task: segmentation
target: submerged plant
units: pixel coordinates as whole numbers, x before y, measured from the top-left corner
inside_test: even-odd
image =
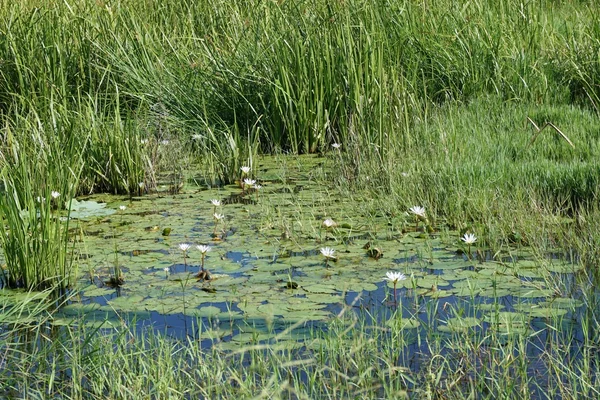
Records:
[[[397,272],[391,272],[391,271],[386,273],[386,277],[383,279],[392,282],[394,287],[394,304],[397,305],[397,283],[402,280],[406,280],[406,276],[404,274]]]

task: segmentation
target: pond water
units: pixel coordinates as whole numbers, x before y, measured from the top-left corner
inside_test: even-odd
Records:
[[[513,247],[494,254],[479,243],[468,246],[460,240],[460,234],[409,213],[393,215],[378,211],[372,199],[348,199],[325,184],[334,162],[321,157],[260,158],[250,176],[262,186],[258,190],[232,185],[211,189],[196,184],[191,178],[177,195],[164,191],[139,197],[96,195],[78,199],[70,215],[77,223],[73,231],[78,262],[78,296],[54,315],[53,324],[68,324],[84,315],[87,324],[109,328],[130,320],[140,329],[154,329],[176,337],[190,336],[223,349],[234,349],[246,344],[273,340],[299,343],[327,330],[334,315],[350,311],[371,318],[373,323],[415,332],[409,335],[415,353],[420,352],[418,335],[434,333],[444,335],[468,332],[483,341],[490,328],[508,340],[515,335],[531,335],[542,341],[548,324],[577,338],[582,335],[579,319],[585,310],[579,296],[581,266],[557,255],[534,256],[528,248]],[[393,283],[383,279],[389,271],[404,273],[408,278],[397,283],[395,300]],[[117,287],[110,284],[117,265],[124,283]],[[197,279],[202,263],[212,279]],[[327,260],[320,251],[328,246],[335,254]],[[210,246],[204,257],[197,246]],[[185,243],[192,245],[184,252],[179,246]],[[323,222],[328,219],[335,221],[332,227]]]
[[[581,267],[557,256],[534,257],[527,248],[509,248],[495,255],[477,243],[468,248],[457,233],[440,226],[433,226],[409,213],[390,215],[359,205],[356,199],[347,199],[325,184],[331,160],[312,157],[262,158],[250,176],[263,186],[258,190],[232,185],[219,188],[205,188],[190,179],[178,195],[165,192],[139,197],[96,195],[79,199],[71,216],[78,221],[76,250],[79,256],[79,296],[55,316],[54,324],[66,324],[85,313],[87,323],[108,328],[125,320],[134,321],[139,328],[156,329],[177,337],[189,335],[226,349],[270,339],[301,341],[317,329],[326,330],[332,317],[344,310],[360,311],[386,325],[399,324],[408,331],[425,325],[443,335],[466,331],[484,334],[491,326],[507,336],[531,333],[548,322],[557,321],[576,335],[583,302],[579,300],[576,279]],[[393,283],[385,280],[387,271],[401,272],[408,277],[397,284],[395,301]],[[124,281],[119,288],[109,284],[117,265]],[[326,246],[334,250],[334,256],[327,261],[320,251]],[[212,279],[197,279],[202,263]],[[196,245],[211,246],[204,258]],[[184,243],[192,245],[185,253],[179,246]],[[332,219],[336,225],[327,228],[325,219]],[[287,329],[285,338],[276,335]]]

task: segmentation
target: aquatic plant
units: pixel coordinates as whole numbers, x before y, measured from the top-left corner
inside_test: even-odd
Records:
[[[254,185],[256,184],[256,180],[247,178],[244,178],[242,184],[242,195]]]
[[[461,239],[467,246],[467,255],[470,260],[471,257],[471,245],[475,243],[477,239],[475,235],[471,233],[465,233],[463,237],[461,237]]]
[[[213,214],[216,214],[217,212],[217,207],[221,206],[221,201],[217,199],[213,199],[212,198],[211,203],[213,206]]]
[[[204,264],[206,255],[210,250],[211,252],[211,246],[207,245],[197,245],[196,248],[200,251],[201,255],[201,267],[200,272],[201,272],[205,271]]]
[[[215,213],[213,214],[214,224],[213,237],[216,238],[217,238],[217,228],[220,221],[224,220],[224,215],[220,213]]]
[[[394,304],[397,305],[397,284],[398,282],[406,279],[406,277],[404,274],[397,272],[393,272],[391,271],[386,273],[386,277],[383,279],[392,282],[394,287],[393,289],[394,297]]]
[[[415,226],[415,230],[418,230],[418,225],[420,220],[424,220],[426,217],[426,215],[424,207],[420,206],[414,206],[410,208],[410,212],[415,216],[415,221],[416,225]]]
[[[183,252],[184,266],[185,270],[187,271],[187,252],[192,246],[191,244],[187,243],[182,243],[177,247]]]
[[[327,247],[325,247],[320,249],[321,256],[322,255],[325,259],[325,265],[327,269],[328,265],[329,260],[337,261],[337,256],[334,255],[335,251],[334,249]]]

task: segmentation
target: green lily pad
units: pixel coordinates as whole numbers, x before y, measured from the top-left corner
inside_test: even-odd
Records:
[[[85,200],[79,201],[76,199],[72,199],[70,210],[69,214],[70,218],[74,218],[81,219],[93,217],[107,216],[116,213],[116,210],[108,208],[106,208],[106,203],[101,203],[91,200]]]
[[[418,328],[421,324],[420,320],[414,316],[410,318],[391,318],[385,323],[387,327],[392,327],[399,330],[410,329],[414,329]]]
[[[441,332],[448,333],[467,332],[473,328],[480,326],[480,320],[476,318],[472,317],[455,317],[447,320],[445,325],[439,325],[437,329]]]

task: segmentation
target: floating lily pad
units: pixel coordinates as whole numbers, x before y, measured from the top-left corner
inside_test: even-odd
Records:
[[[410,318],[391,318],[386,322],[386,326],[393,327],[399,330],[410,329],[414,329],[418,328],[421,324],[420,320],[414,316]]]
[[[455,317],[447,320],[445,325],[439,325],[437,329],[441,332],[448,333],[467,332],[473,328],[480,326],[480,320],[476,318],[472,317]]]
[[[559,317],[567,313],[569,311],[564,308],[560,308],[542,307],[536,304],[530,304],[525,303],[521,304],[515,305],[515,310],[525,313],[532,317],[555,318]]]
[[[91,200],[83,200],[79,201],[76,199],[72,199],[70,210],[69,214],[70,218],[84,219],[85,218],[95,217],[106,216],[114,214],[117,210],[106,208],[106,203],[101,203]]]

